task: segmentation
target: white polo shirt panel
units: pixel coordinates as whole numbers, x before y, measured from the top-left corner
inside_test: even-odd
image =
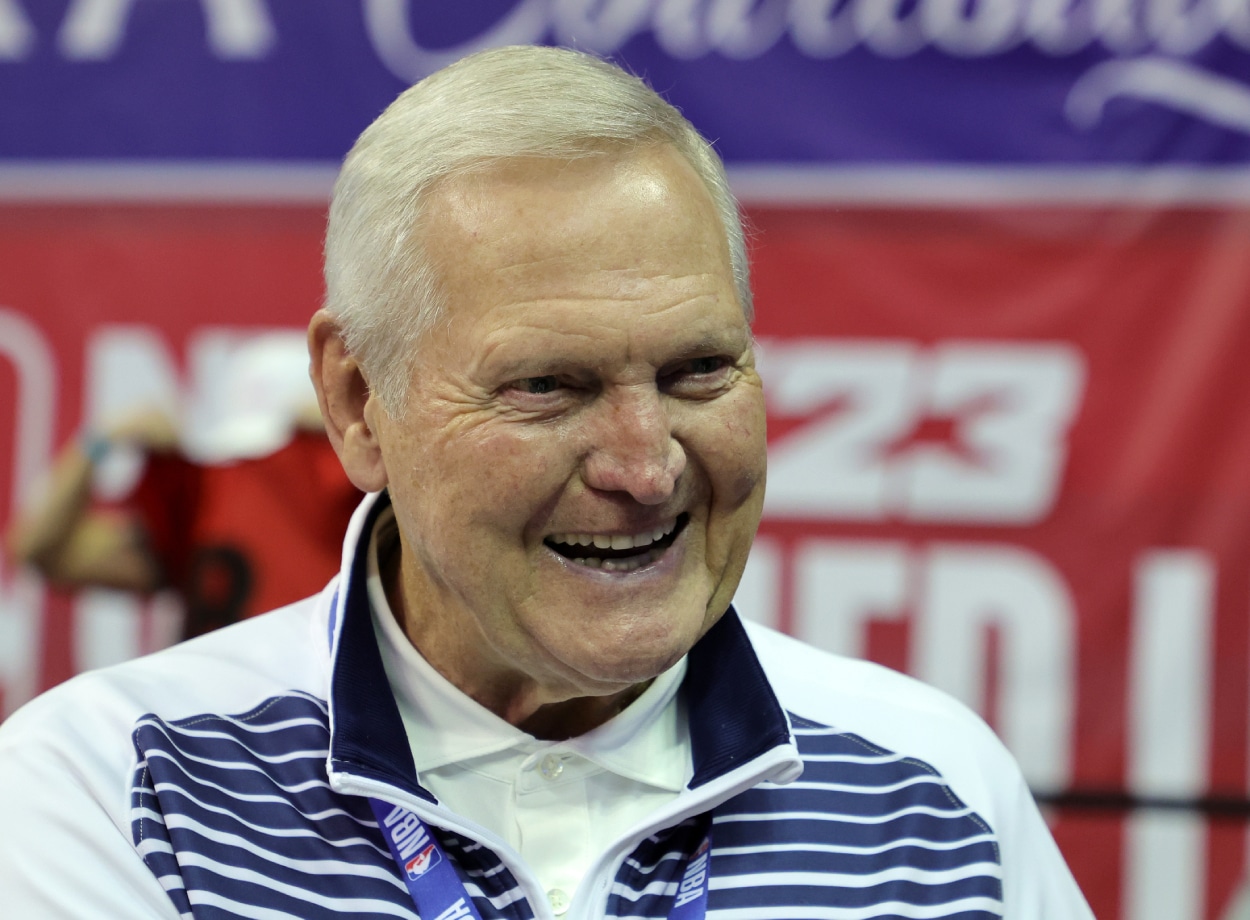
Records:
[[[378,546],[398,538],[393,512],[387,510],[379,519],[369,546],[368,588],[375,635],[411,748],[418,780],[447,807],[497,834],[517,850],[548,892],[554,911],[562,913],[594,859],[623,834],[676,797],[692,776],[690,737],[679,690],[687,668],[685,658],[659,676],[643,694],[614,719],[581,736],[561,742],[542,741],[507,723],[460,691],[433,668],[411,644],[390,610],[380,576]]]

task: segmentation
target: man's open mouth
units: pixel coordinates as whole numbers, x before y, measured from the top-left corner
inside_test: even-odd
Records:
[[[591,568],[614,572],[627,572],[639,569],[658,560],[677,538],[689,521],[689,513],[682,512],[671,525],[633,535],[612,535],[577,533],[552,534],[544,540],[545,545],[576,564]]]

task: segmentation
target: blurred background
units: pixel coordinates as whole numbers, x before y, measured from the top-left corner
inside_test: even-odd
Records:
[[[1096,914],[1104,920],[1229,920],[1250,916],[1241,888],[1247,867],[1250,685],[1250,4],[1247,0],[472,0],[0,0],[0,524],[11,536],[0,566],[0,715],[73,673],[152,651],[188,634],[307,591],[335,568],[341,513],[354,501],[309,429],[301,372],[302,328],[321,300],[320,241],[335,167],[356,136],[403,87],[470,50],[506,43],[562,43],[610,56],[649,80],[718,145],[751,222],[759,337],[769,401],[771,458],[765,521],[736,605],[746,614],[828,649],[874,659],[943,687],[980,711],[1017,755]],[[283,527],[316,543],[296,572],[271,576],[262,542]],[[61,536],[30,536],[59,512]]]

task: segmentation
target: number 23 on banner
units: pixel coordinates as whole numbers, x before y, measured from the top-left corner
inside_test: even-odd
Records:
[[[761,343],[760,365],[769,399],[770,463],[766,516],[874,520],[893,517],[909,520],[1026,525],[1041,520],[1053,507],[1067,455],[1067,432],[1079,408],[1086,375],[1083,356],[1075,347],[1063,343],[946,342],[930,347],[899,340],[770,340]]]

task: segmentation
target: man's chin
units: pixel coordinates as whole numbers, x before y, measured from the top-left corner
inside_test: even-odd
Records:
[[[704,630],[691,630],[687,632],[666,634],[662,639],[643,641],[636,638],[620,640],[594,654],[587,654],[575,668],[586,680],[598,689],[596,695],[610,694],[652,680],[676,664],[702,636]]]

